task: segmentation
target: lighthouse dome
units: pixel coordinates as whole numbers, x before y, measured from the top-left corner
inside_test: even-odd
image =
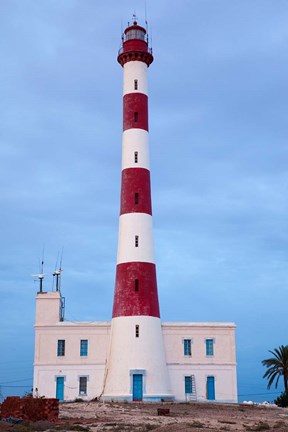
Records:
[[[142,27],[138,25],[136,21],[134,21],[133,26],[128,27],[125,31],[126,40],[136,39],[145,41],[146,30]]]

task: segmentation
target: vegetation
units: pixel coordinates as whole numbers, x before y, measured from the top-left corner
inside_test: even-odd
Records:
[[[287,391],[283,391],[274,401],[274,402],[277,406],[285,408],[286,407],[288,407],[288,393]]]
[[[267,387],[269,390],[275,380],[275,388],[277,388],[280,377],[283,377],[285,393],[288,394],[288,345],[283,345],[278,348],[275,348],[274,351],[269,351],[273,356],[273,357],[266,359],[262,361],[263,366],[268,367],[263,377],[268,379]]]

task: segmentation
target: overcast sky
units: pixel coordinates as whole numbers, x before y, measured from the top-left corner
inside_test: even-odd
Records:
[[[162,321],[234,321],[237,327],[238,392],[240,400],[272,400],[277,394],[274,388],[267,392],[261,360],[270,356],[268,350],[287,343],[288,244],[287,217],[288,150],[287,143],[288,0],[186,0],[148,2],[147,9],[150,36],[155,60],[149,69],[149,109],[154,237]],[[141,25],[145,20],[145,0],[0,0],[0,230],[1,235],[0,280],[1,305],[0,324],[0,384],[3,395],[20,393],[31,388],[34,335],[35,296],[38,286],[31,275],[38,272],[45,246],[45,289],[50,290],[58,253],[64,246],[62,292],[66,299],[66,319],[76,321],[111,320],[116,261],[121,165],[122,113],[122,70],[116,59],[121,40],[121,30],[136,12]]]

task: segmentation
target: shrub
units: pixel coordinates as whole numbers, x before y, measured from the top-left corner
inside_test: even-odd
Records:
[[[283,391],[274,401],[274,403],[279,407],[284,407],[282,408],[288,407],[288,392],[286,391],[287,392]]]

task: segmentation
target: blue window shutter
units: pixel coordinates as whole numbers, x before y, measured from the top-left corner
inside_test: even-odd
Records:
[[[87,356],[88,354],[88,340],[81,340],[80,343],[80,356]]]
[[[214,340],[212,339],[206,339],[206,356],[213,356],[214,354]]]
[[[57,347],[57,356],[65,356],[65,340],[58,340]]]
[[[184,339],[184,355],[187,356],[191,356],[192,353],[191,348],[191,339]]]

